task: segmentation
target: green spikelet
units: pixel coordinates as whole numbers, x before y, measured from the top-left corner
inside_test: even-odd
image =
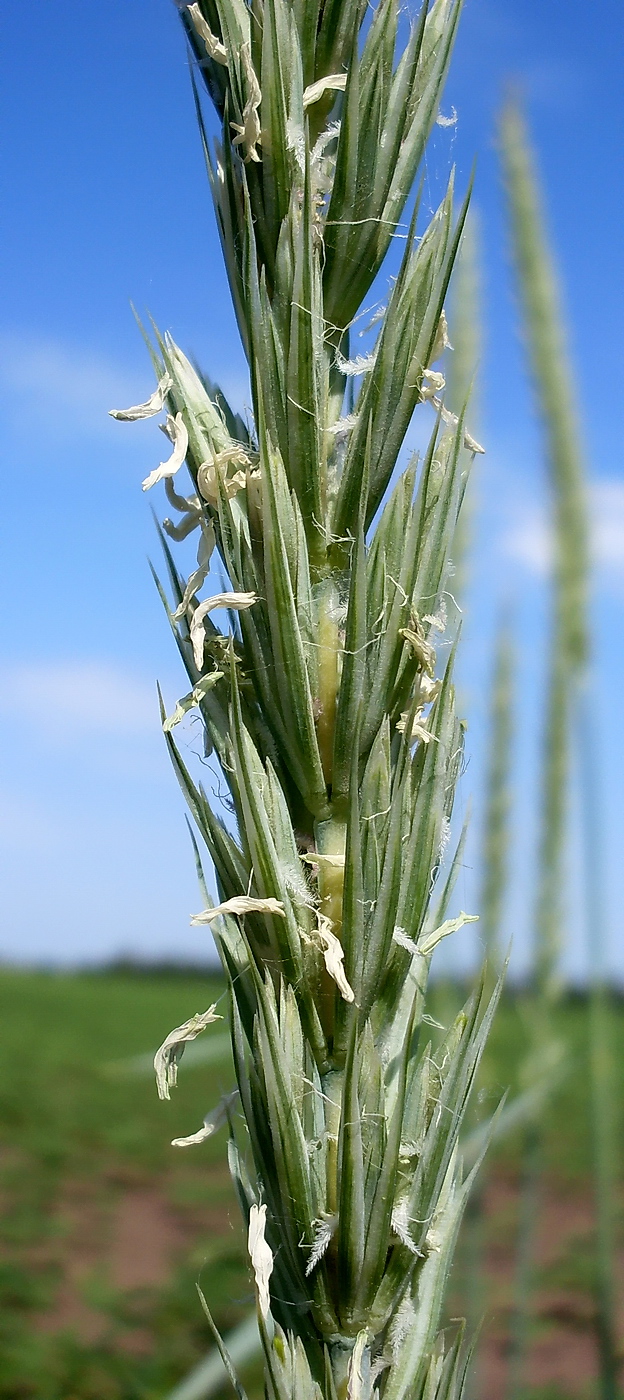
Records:
[[[508,621],[504,620],[499,627],[496,642],[488,740],[488,764],[486,778],[485,807],[482,849],[481,932],[489,964],[494,968],[499,967],[501,958],[500,933],[504,899],[507,885],[509,849],[510,785],[510,770],[512,754],[512,714],[514,661],[512,637]]]
[[[457,412],[461,412],[469,399],[472,422],[478,421],[478,377],[482,343],[480,243],[480,223],[477,209],[473,207],[469,211],[453,281],[450,321],[450,337],[452,344],[452,353],[448,358],[448,402]],[[479,488],[473,473],[458,521],[453,548],[453,561],[455,568],[453,591],[456,598],[461,601],[466,592],[470,575],[470,549],[474,525],[475,495]]]
[[[439,1324],[456,1235],[474,1172],[463,1174],[458,1138],[496,1000],[481,983],[435,1053],[426,1034],[425,998],[429,961],[436,944],[469,917],[445,920],[445,897],[432,900],[448,841],[464,739],[453,687],[454,640],[445,605],[451,550],[471,455],[462,422],[442,408],[424,459],[395,470],[406,432],[417,406],[444,393],[438,362],[446,346],[445,300],[468,205],[455,212],[453,182],[418,240],[414,216],[370,358],[350,360],[350,327],[379,270],[405,208],[438,107],[461,8],[458,0],[425,5],[402,54],[397,52],[398,4],[384,0],[371,16],[361,0],[331,0],[306,10],[297,1],[203,0],[180,10],[193,55],[198,115],[228,277],[250,373],[254,425],[249,431],[167,335],[153,347],[161,392],[134,417],[165,407],[174,456],[146,479],[146,489],[162,479],[175,521],[162,522],[173,601],[163,597],[188,678],[188,694],[163,724],[175,769],[214,867],[219,899],[193,918],[213,931],[227,979],[239,1108],[228,1105],[230,1166],[248,1229],[269,1400],[350,1400],[460,1397],[466,1365],[459,1335],[446,1350]],[[176,723],[195,707],[231,794],[234,821],[223,823],[189,773],[176,742]],[[195,532],[198,569],[186,580],[175,566],[169,543]],[[170,1035],[163,1051],[171,1077],[196,1021]],[[202,108],[202,87],[214,103],[222,132],[212,152]],[[212,551],[227,579],[211,597],[208,578]],[[191,485],[177,486],[185,460]]]

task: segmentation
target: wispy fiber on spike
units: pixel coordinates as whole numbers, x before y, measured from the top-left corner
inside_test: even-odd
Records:
[[[186,693],[163,728],[175,771],[214,866],[217,894],[192,921],[213,931],[227,980],[241,1116],[231,1115],[229,1161],[248,1232],[268,1400],[358,1400],[403,1396],[408,1379],[431,1400],[460,1400],[466,1369],[460,1338],[445,1356],[440,1317],[456,1232],[470,1186],[458,1156],[458,1137],[494,1008],[481,984],[434,1057],[425,1039],[427,974],[435,946],[471,916],[446,917],[452,872],[437,895],[464,748],[452,677],[455,651],[444,639],[451,556],[470,458],[464,421],[443,404],[424,459],[399,468],[399,456],[415,410],[444,393],[444,375],[434,367],[447,347],[445,302],[468,208],[469,189],[456,213],[453,176],[428,226],[416,205],[402,263],[366,361],[352,354],[350,327],[397,233],[438,112],[462,0],[425,2],[401,52],[398,0],[382,0],[372,15],[362,0],[326,0],[306,8],[297,0],[199,0],[180,9],[193,55],[196,108],[226,266],[250,375],[253,424],[246,427],[173,341],[154,330],[156,371],[167,378],[168,430],[178,427],[174,457],[146,479],[167,479],[167,503],[178,515],[162,535],[173,600],[158,585],[188,678]],[[226,826],[188,771],[171,731],[193,705],[219,764],[235,818]],[[174,562],[172,545],[201,530],[196,570],[185,580]],[[221,136],[211,151],[200,94],[205,88],[216,110]],[[183,447],[190,480],[182,489],[170,482]],[[224,578],[210,593],[209,571],[218,557]],[[407,1337],[396,1321],[409,1310],[416,1323]],[[180,1141],[199,1144],[211,1124]],[[404,1156],[405,1142],[422,1144],[420,1155]]]

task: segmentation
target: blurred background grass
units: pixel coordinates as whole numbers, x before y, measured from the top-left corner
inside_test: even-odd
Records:
[[[234,1079],[228,1058],[209,1064],[188,1057],[182,1061],[178,1090],[170,1103],[159,1103],[151,1074],[122,1063],[158,1045],[169,1029],[222,995],[222,983],[199,972],[121,968],[94,974],[49,974],[4,970],[0,975],[1,1248],[0,1267],[0,1398],[4,1400],[154,1400],[165,1395],[212,1347],[194,1287],[199,1280],[221,1330],[227,1332],[248,1313],[252,1295],[237,1209],[227,1171],[224,1134],[188,1151],[171,1148],[171,1138],[192,1132]],[[570,1047],[569,1071],[550,1100],[545,1117],[545,1185],[538,1228],[539,1242],[529,1361],[530,1395],[594,1394],[595,1356],[587,1062],[588,1003],[581,995],[566,997],[556,1009],[556,1030]],[[521,1168],[521,1134],[513,1134],[493,1149],[484,1188],[484,1267],[478,1303],[488,1322],[477,1391],[492,1400],[503,1391]],[[476,1121],[515,1080],[530,1033],[522,994],[507,994],[491,1038],[474,1112]],[[475,1274],[467,1231],[460,1253],[449,1317],[474,1310]],[[624,1003],[611,1000],[618,1104],[624,1099]],[[446,1021],[458,1002],[459,989],[436,984],[433,1014]],[[261,1395],[259,1369],[253,1365],[242,1370],[250,1397]]]

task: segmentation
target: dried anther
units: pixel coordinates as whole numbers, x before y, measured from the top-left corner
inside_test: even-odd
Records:
[[[330,921],[321,913],[317,911],[318,936],[322,946],[326,970],[335,982],[344,1000],[350,1003],[354,1002],[354,993],[346,977],[343,964],[344,960],[344,950],[339,940],[333,931]]]
[[[197,553],[197,569],[188,578],[181,603],[173,614],[173,620],[178,621],[185,616],[191,601],[203,586],[208,575],[210,564],[216,541],[213,521],[206,522],[200,513],[198,521],[201,529],[201,535]],[[197,664],[201,667],[201,660]]]
[[[230,609],[236,611],[244,610],[252,606],[258,600],[254,593],[243,593],[227,592],[215,595],[199,603],[193,614],[190,630],[191,641],[193,648],[195,663],[198,669],[202,668],[205,638],[203,623],[206,616],[212,611],[219,609]]]
[[[203,910],[191,918],[191,926],[197,926],[211,923],[222,914],[230,914],[240,917],[253,912],[277,915],[285,917],[284,904],[272,897],[264,898],[258,898],[246,896],[235,896],[218,905]]]
[[[222,678],[224,673],[217,670],[202,678],[200,680],[193,690],[179,700],[172,715],[166,718],[163,723],[163,733],[169,733],[179,723],[190,710],[201,704],[207,693]]]
[[[234,443],[200,465],[197,476],[198,488],[203,498],[212,505],[217,506],[219,501],[219,485],[229,499],[246,486],[246,473],[251,467],[251,462],[247,454],[240,444]],[[230,477],[227,473],[229,465],[237,465],[245,469],[236,472]]]
[[[156,389],[146,402],[127,409],[109,411],[109,415],[120,421],[138,421],[158,414],[163,410],[165,398],[173,386],[173,380],[169,374],[165,373],[160,379]]]
[[[429,955],[440,941],[458,930],[467,923],[478,922],[479,915],[469,915],[462,911],[457,917],[446,921],[436,929],[427,934],[422,935],[418,940],[417,951],[424,955]]]
[[[430,363],[434,363],[441,358],[445,350],[453,348],[448,337],[448,325],[446,315],[444,310],[442,310],[438,324],[436,336],[430,357]]]
[[[202,1126],[197,1132],[186,1137],[173,1139],[171,1145],[175,1147],[184,1147],[196,1145],[206,1140],[216,1132],[228,1121],[230,1110],[239,1097],[239,1091],[235,1090],[223,1096],[217,1107],[204,1117]]]
[[[432,678],[435,667],[435,650],[426,640],[420,619],[416,615],[412,614],[409,627],[400,629],[399,635],[409,644],[425,674]]]
[[[195,3],[187,6],[195,31],[203,41],[209,58],[221,65],[227,66],[228,60],[226,48],[222,43],[212,32],[201,12],[199,4]]]
[[[161,426],[173,445],[173,451],[171,457],[152,471],[142,484],[142,488],[145,492],[162,480],[174,476],[184,463],[188,448],[188,432],[181,414],[177,413],[175,418],[167,414],[166,423]]]
[[[345,74],[327,75],[305,88],[303,94],[303,105],[304,111],[323,97],[328,90],[345,91],[347,75]]]
[[[262,98],[260,86],[252,64],[248,44],[242,44],[241,54],[247,85],[248,96],[243,112],[242,125],[231,120],[230,125],[237,134],[233,140],[233,145],[237,147],[242,146],[244,151],[243,159],[245,164],[252,162],[259,163],[261,159],[256,146],[261,143],[261,125],[258,111]]]
[[[196,1014],[169,1034],[156,1053],[154,1063],[158,1093],[161,1099],[170,1099],[169,1089],[176,1086],[178,1065],[187,1043],[193,1040],[210,1024],[221,1018],[216,1012],[214,1003],[206,1012]]]
[[[266,1218],[267,1208],[265,1204],[260,1205],[252,1204],[249,1215],[248,1238],[248,1250],[255,1278],[259,1310],[265,1321],[270,1309],[269,1281],[273,1270],[273,1254],[265,1238]]]

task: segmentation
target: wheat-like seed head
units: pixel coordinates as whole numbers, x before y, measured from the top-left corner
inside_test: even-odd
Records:
[[[199,531],[198,570],[181,578],[163,534],[174,604],[161,591],[191,687],[163,726],[172,761],[215,869],[220,901],[193,920],[211,925],[228,981],[242,1123],[230,1113],[230,1164],[249,1229],[270,1397],[332,1400],[460,1395],[464,1372],[459,1338],[445,1358],[439,1323],[444,1284],[471,1176],[464,1180],[457,1150],[459,1131],[494,1007],[480,985],[434,1056],[422,1033],[428,964],[435,944],[467,919],[444,920],[460,856],[458,850],[434,903],[463,753],[463,727],[456,714],[445,602],[451,546],[474,442],[444,405],[445,299],[468,204],[454,217],[452,175],[443,202],[417,239],[417,206],[408,229],[401,223],[440,100],[461,7],[459,0],[437,0],[414,21],[404,52],[397,52],[398,3],[384,0],[371,15],[363,1],[203,0],[179,9],[192,51],[198,117],[228,277],[250,372],[254,427],[248,428],[168,336],[156,336],[157,395],[129,416],[165,409],[174,453],[144,484],[163,478],[179,523],[164,522],[171,541]],[[221,822],[186,767],[171,730],[196,706],[231,793],[236,825]],[[350,355],[353,323],[398,232],[405,248],[369,357]],[[423,460],[396,471],[413,410],[429,400],[438,419]],[[228,582],[225,593],[202,600],[215,541]],[[211,151],[201,94],[207,89],[222,131]],[[229,608],[230,632],[220,631],[211,613]],[[190,495],[179,492],[181,455],[191,478]]]

